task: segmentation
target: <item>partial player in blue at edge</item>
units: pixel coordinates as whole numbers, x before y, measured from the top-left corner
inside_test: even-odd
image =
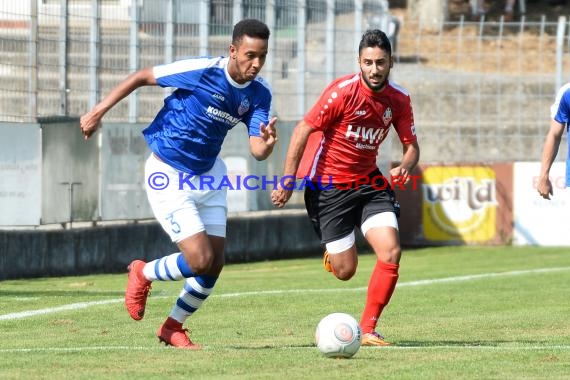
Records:
[[[566,83],[558,91],[550,110],[551,117],[550,122],[550,127],[544,142],[541,160],[541,166],[537,188],[540,195],[545,199],[549,200],[551,195],[553,195],[553,186],[550,177],[550,173],[551,167],[557,155],[564,131],[570,129],[570,83]],[[570,138],[568,141],[568,149],[566,161],[565,188],[570,186]]]

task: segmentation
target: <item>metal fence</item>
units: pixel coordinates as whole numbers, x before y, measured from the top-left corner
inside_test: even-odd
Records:
[[[556,88],[570,78],[569,26],[566,18],[555,20],[524,18],[516,22],[444,22],[434,31],[407,17],[398,17],[398,23],[386,12],[387,0],[143,0],[134,8],[128,0],[32,0],[28,3],[0,0],[0,122],[32,122],[41,116],[80,116],[129,73],[139,68],[158,64],[189,56],[226,54],[232,25],[243,17],[255,17],[264,20],[271,28],[270,53],[262,74],[273,87],[275,113],[284,121],[298,121],[331,79],[356,70],[357,41],[367,28],[378,27],[394,31],[395,61],[392,78],[411,92],[422,149],[422,161],[434,162],[538,160]],[[161,105],[166,91],[143,87],[108,113],[106,122],[149,122]],[[397,159],[401,152],[387,144],[381,153],[385,160]]]
[[[518,22],[468,22],[463,20],[441,24],[438,30],[426,34],[420,24],[409,22],[401,28],[399,48],[394,76],[399,83],[411,91],[417,123],[422,141],[422,161],[483,162],[539,161],[545,134],[549,127],[550,108],[559,87],[570,78],[569,30],[567,17],[549,21],[542,17],[533,21],[523,18]],[[565,159],[566,144],[562,144],[559,159]]]

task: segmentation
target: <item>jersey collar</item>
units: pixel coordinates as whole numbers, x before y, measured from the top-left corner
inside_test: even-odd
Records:
[[[251,82],[251,81],[241,84],[237,83],[230,75],[228,71],[228,69],[229,57],[225,57],[223,61],[224,69],[224,73],[226,78],[230,84],[234,87],[242,89],[248,87]]]

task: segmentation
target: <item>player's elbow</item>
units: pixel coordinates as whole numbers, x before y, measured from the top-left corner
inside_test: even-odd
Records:
[[[273,146],[268,145],[264,143],[256,142],[254,142],[250,144],[250,154],[258,161],[262,161],[268,158],[270,154],[271,154],[273,150]]]
[[[251,150],[251,155],[258,161],[262,161],[268,158],[271,153],[272,149],[268,149],[268,150],[262,152],[256,151]]]

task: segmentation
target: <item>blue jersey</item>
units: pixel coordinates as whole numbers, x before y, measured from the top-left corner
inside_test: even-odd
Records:
[[[142,132],[151,150],[162,160],[178,170],[192,174],[201,174],[211,169],[221,149],[223,141],[229,130],[241,122],[247,127],[249,136],[260,136],[260,123],[268,124],[272,94],[266,83],[259,76],[253,81],[243,84],[236,83],[227,72],[228,57],[186,59],[153,67],[153,73],[159,86],[176,88],[173,93],[164,100],[164,105],[150,125]]]
[[[551,117],[556,121],[562,124],[565,124],[567,133],[568,133],[570,125],[570,83],[566,83],[558,92],[554,103],[551,107]],[[566,187],[570,187],[570,137],[568,140],[568,152],[566,160]]]

